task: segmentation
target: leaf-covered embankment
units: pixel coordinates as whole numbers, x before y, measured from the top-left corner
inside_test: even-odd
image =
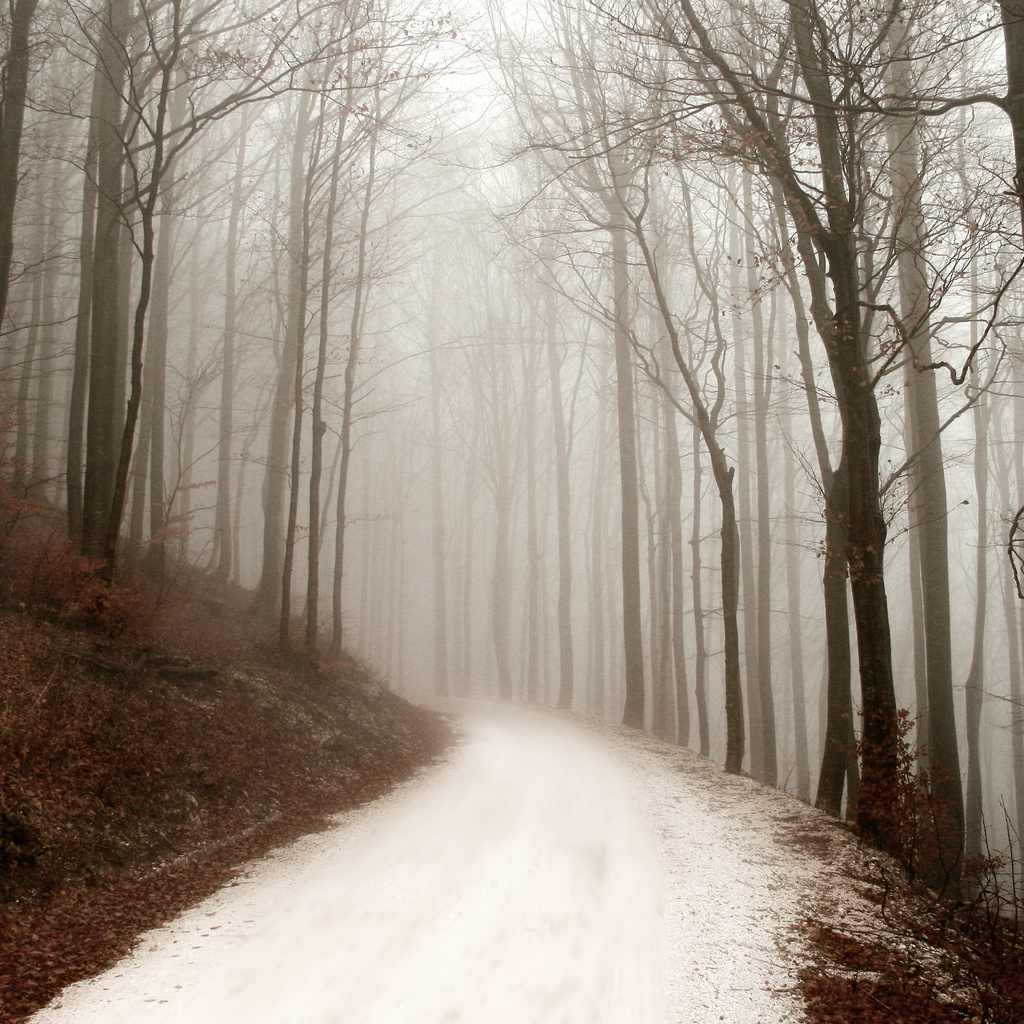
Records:
[[[135,936],[226,883],[240,862],[319,826],[325,815],[373,798],[440,754],[450,738],[444,720],[389,693],[355,662],[317,663],[279,656],[259,622],[195,604],[177,611],[146,639],[105,639],[15,612],[0,612],[0,904],[0,1024],[18,1021],[66,985],[109,964],[129,948]],[[215,677],[162,672],[164,656],[218,668]]]

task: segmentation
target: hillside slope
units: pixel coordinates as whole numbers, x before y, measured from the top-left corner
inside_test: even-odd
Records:
[[[327,814],[370,800],[436,757],[450,739],[444,718],[398,699],[351,659],[329,664],[279,655],[270,628],[240,611],[247,596],[238,591],[214,601],[201,595],[164,613],[144,631],[113,636],[18,611],[0,611],[0,907],[0,1023],[19,1021],[68,983],[96,972],[125,952],[135,936],[225,884],[242,861],[318,827]]]

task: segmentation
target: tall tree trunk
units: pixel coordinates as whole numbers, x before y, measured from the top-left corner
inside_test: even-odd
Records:
[[[157,579],[163,579],[166,565],[166,532],[168,516],[165,476],[166,448],[165,440],[167,357],[169,329],[169,311],[174,239],[177,229],[171,211],[172,195],[168,191],[159,224],[159,237],[154,264],[152,304],[146,370],[152,381],[150,420],[149,426],[150,542],[145,561],[148,572]]]
[[[252,605],[253,613],[271,616],[279,606],[285,536],[284,496],[288,477],[288,437],[289,416],[292,406],[297,349],[286,325],[282,342],[278,348],[277,377],[271,409],[262,497],[264,515],[261,574]],[[286,263],[296,259],[302,246],[302,211],[304,188],[304,156],[309,128],[311,97],[303,92],[296,100],[297,110],[293,111],[295,124],[289,185],[290,198],[288,240],[284,255]]]
[[[19,179],[19,161],[30,66],[31,46],[30,31],[38,0],[14,0],[10,12],[10,31],[2,78],[3,94],[0,100],[0,327],[6,317],[13,250],[13,229]]]
[[[507,380],[501,381],[497,365],[492,365],[490,377],[490,413],[492,424],[493,489],[495,508],[494,543],[491,582],[491,612],[492,642],[498,678],[498,697],[503,700],[514,699],[510,657],[510,556],[512,505],[515,482],[511,464],[513,441],[511,419],[507,405],[509,400]]]
[[[941,884],[951,875],[957,879],[964,838],[964,810],[953,695],[946,491],[935,372],[917,369],[932,364],[930,311],[931,295],[927,275],[919,141],[916,123],[901,120],[890,125],[891,177],[899,214],[897,228],[900,311],[912,364],[907,370],[908,403],[911,408],[916,446],[910,457],[916,462],[915,489],[911,496],[918,530],[928,698],[928,740],[934,788],[944,806],[940,837],[940,862],[929,872],[933,882]],[[902,90],[903,60],[895,60],[893,72],[897,93]]]
[[[356,387],[356,374],[361,350],[365,301],[369,284],[367,271],[370,215],[376,174],[376,156],[377,138],[374,132],[370,140],[366,179],[357,248],[357,261],[355,287],[343,388],[342,419],[339,444],[341,449],[336,515],[335,560],[332,582],[332,635],[331,656],[336,659],[340,658],[343,642],[343,624],[342,590],[344,567],[347,491],[352,445],[353,410]]]
[[[1000,0],[1007,72],[1007,91],[1005,108],[1010,121],[1014,143],[1015,169],[1013,184],[1017,199],[1022,228],[1024,232],[1024,0]]]
[[[536,437],[537,395],[539,388],[539,361],[541,353],[537,339],[531,330],[522,350],[522,362],[524,390],[523,401],[523,424],[525,455],[527,539],[527,566],[526,609],[524,620],[526,658],[525,663],[526,674],[525,697],[530,702],[537,702],[539,689],[541,561],[540,557],[537,500],[537,441]]]
[[[31,280],[29,310],[25,344],[20,358],[21,367],[15,404],[16,436],[15,442],[13,483],[16,489],[24,495],[34,470],[29,464],[29,454],[32,436],[33,418],[30,414],[32,384],[38,384],[40,374],[38,354],[42,329],[42,303],[44,279],[47,272],[46,248],[47,238],[46,222],[45,218],[36,225],[30,258],[36,269]],[[38,185],[40,193],[45,189],[48,176],[45,166]]]
[[[443,456],[441,429],[441,382],[436,348],[432,337],[432,347],[429,355],[431,392],[431,427],[432,431],[431,472],[432,522],[434,649],[434,691],[437,696],[447,696],[449,691],[447,642],[448,638],[445,533],[444,505]]]
[[[825,503],[825,533],[822,581],[826,636],[825,725],[815,806],[834,816],[840,816],[847,780],[851,783],[849,807],[855,810],[854,785],[859,789],[856,757],[854,753],[855,736],[851,687],[851,643],[847,594],[848,566],[845,551],[846,543],[840,516],[846,492],[846,476],[842,465],[834,472],[821,418],[818,391],[810,348],[808,317],[797,271],[781,185],[776,179],[771,185],[782,259],[786,268],[786,284],[793,306],[798,358],[812,436]]]
[[[637,446],[637,467],[639,471],[640,493],[647,529],[647,603],[648,649],[650,657],[650,729],[658,739],[668,739],[670,729],[675,729],[675,722],[669,719],[669,678],[667,658],[671,656],[666,616],[671,610],[671,603],[665,599],[671,595],[666,586],[672,581],[665,555],[669,545],[663,543],[662,515],[665,509],[664,457],[662,453],[662,434],[658,420],[658,401],[654,394],[648,392],[637,395],[638,399],[649,398],[649,414],[645,416],[641,408],[639,420],[641,428]],[[651,484],[647,482],[646,461],[644,457],[642,428],[645,423],[650,429],[650,450]]]
[[[72,380],[69,398],[69,408],[66,476],[68,523],[69,536],[76,542],[81,541],[83,522],[83,464],[86,405],[89,382],[94,250],[98,191],[96,183],[99,121],[104,81],[101,69],[97,67],[93,79],[92,105],[84,157],[79,252],[79,292],[76,316]]]
[[[621,561],[623,608],[623,636],[625,663],[625,697],[622,724],[638,729],[643,729],[645,699],[641,602],[639,535],[639,498],[637,472],[637,450],[634,399],[633,356],[628,327],[628,249],[624,217],[617,213],[610,226],[612,249],[612,276],[616,393],[621,499]]]
[[[479,418],[474,415],[471,438],[468,452],[462,505],[463,511],[464,530],[462,542],[463,556],[461,594],[461,640],[462,644],[461,673],[459,696],[470,696],[472,686],[473,662],[473,619],[474,603],[473,599],[474,565],[474,504],[476,488],[480,431]]]
[[[107,551],[107,538],[116,471],[117,403],[110,398],[119,368],[120,305],[123,301],[122,265],[124,143],[120,135],[121,92],[127,71],[125,42],[130,15],[127,0],[109,0],[100,33],[99,63],[102,68],[97,126],[97,215],[92,272],[91,332],[81,550],[87,557],[103,558]]]
[[[307,584],[305,638],[304,645],[308,655],[315,655],[320,625],[319,601],[320,585],[321,521],[321,489],[323,465],[323,439],[328,427],[323,418],[323,389],[328,360],[329,320],[333,281],[334,239],[341,160],[344,137],[343,125],[339,121],[330,167],[330,182],[325,217],[325,235],[321,263],[321,285],[318,342],[311,413],[311,451],[309,493],[309,533],[307,555]]]
[[[661,621],[660,597],[657,558],[658,535],[656,523],[657,511],[657,498],[660,488],[660,449],[657,422],[652,422],[640,403],[648,396],[643,393],[636,395],[638,406],[638,426],[637,449],[638,482],[645,523],[648,612],[648,643],[650,707],[649,714],[651,731],[661,739],[665,739],[665,702],[659,642]],[[649,425],[652,444],[653,488],[648,485],[643,428]]]
[[[60,350],[58,339],[59,326],[55,314],[56,295],[59,274],[49,257],[55,250],[58,243],[57,236],[56,211],[51,208],[47,214],[46,243],[47,261],[41,287],[40,307],[41,327],[37,361],[39,379],[37,388],[34,418],[30,484],[30,497],[45,501],[55,476],[53,460],[50,454],[52,441],[51,430],[54,379],[57,371],[56,363]],[[61,187],[59,178],[53,182],[55,187]]]
[[[301,487],[301,453],[305,359],[306,323],[309,283],[311,209],[314,186],[314,172],[317,162],[315,153],[310,155],[310,168],[306,169],[306,146],[300,146],[293,157],[291,183],[290,265],[286,344],[293,352],[292,363],[293,375],[290,407],[292,412],[288,510],[285,528],[282,570],[280,585],[279,646],[284,651],[290,650],[292,582],[295,548],[297,541],[298,500]],[[318,125],[314,150],[318,152],[324,129],[322,118]],[[306,124],[300,109],[300,128],[297,136],[304,139]],[[312,98],[304,97],[299,103],[304,106]]]
[[[197,363],[197,353],[200,331],[200,262],[197,229],[196,236],[192,238],[189,274],[189,325],[185,377],[188,394],[181,422],[179,501],[176,519],[180,538],[177,558],[183,563],[187,563],[190,555],[190,547],[192,507],[193,472],[195,457],[196,407],[198,398]]]
[[[755,572],[751,483],[756,473],[751,464],[750,415],[748,398],[747,333],[743,310],[745,306],[740,270],[743,262],[741,233],[737,224],[730,229],[729,287],[732,307],[733,356],[735,364],[736,448],[736,467],[738,471],[736,486],[737,526],[739,535],[744,677],[746,681],[746,700],[749,771],[754,778],[764,781],[765,775],[764,734],[758,656],[757,630],[758,624],[757,605],[758,593]]]
[[[233,422],[235,387],[235,353],[237,306],[237,279],[238,243],[242,207],[248,127],[248,120],[246,116],[238,139],[225,251],[225,280],[223,340],[221,356],[221,375],[220,400],[218,408],[217,489],[214,542],[218,558],[211,574],[218,582],[227,582],[231,575],[233,550],[230,500],[231,490],[231,452],[234,428]]]
[[[772,787],[778,783],[777,748],[771,666],[771,555],[770,480],[768,450],[768,419],[770,403],[773,356],[771,336],[765,334],[753,233],[749,223],[745,235],[745,260],[748,297],[751,304],[752,371],[757,528],[757,601],[756,617],[757,639],[757,675],[747,683],[750,689],[757,688],[760,719],[763,781]],[[749,218],[752,207],[750,171],[743,170],[743,202]],[[769,332],[773,329],[774,317],[769,320]]]
[[[665,444],[667,481],[665,511],[668,530],[670,586],[670,621],[671,661],[675,690],[673,703],[675,711],[676,726],[675,743],[688,747],[690,740],[690,719],[684,633],[685,598],[681,507],[682,497],[682,468],[675,409],[666,394],[662,394],[662,406],[665,428]]]
[[[140,559],[145,541],[146,512],[148,507],[147,494],[148,475],[150,468],[150,449],[152,418],[152,378],[151,369],[147,362],[143,385],[143,393],[140,411],[140,429],[131,471],[132,488],[127,550],[133,558]]]
[[[591,526],[590,595],[591,622],[590,627],[591,669],[590,678],[594,696],[594,713],[603,719],[607,711],[606,626],[608,619],[605,596],[605,514],[607,503],[605,488],[608,441],[608,415],[606,402],[601,399],[597,416],[597,448],[593,481]]]
[[[745,746],[743,694],[740,660],[738,618],[741,550],[733,486],[735,467],[730,465],[717,437],[717,412],[709,411],[697,381],[682,350],[678,329],[670,308],[660,273],[638,218],[634,223],[635,236],[640,248],[675,362],[688,392],[694,420],[699,426],[702,440],[708,452],[721,506],[721,553],[720,557],[725,668],[724,677],[726,721],[726,771],[733,774],[741,773]],[[683,195],[689,209],[689,193],[684,181]],[[723,386],[721,372],[717,370],[719,389]],[[718,330],[719,353],[724,345]]]
[[[710,731],[707,706],[706,679],[707,653],[705,637],[702,586],[702,560],[700,551],[702,518],[702,464],[700,448],[701,436],[700,424],[694,421],[692,448],[693,456],[693,519],[690,542],[691,554],[691,580],[694,628],[694,690],[698,721],[699,751],[705,757],[710,757]]]
[[[784,503],[787,513],[785,519],[786,567],[790,675],[794,724],[793,729],[796,775],[796,795],[802,800],[810,802],[810,768],[808,743],[801,599],[800,562],[797,540],[796,492],[795,483],[795,460],[792,453],[786,451],[783,472]],[[785,438],[792,439],[791,416],[788,405],[784,404],[779,414],[781,431]],[[780,345],[779,374],[785,380],[788,374],[787,346]]]
[[[556,514],[558,565],[558,594],[557,601],[559,656],[559,684],[557,707],[566,710],[572,709],[574,680],[574,655],[571,610],[572,602],[571,525],[570,520],[571,507],[569,469],[570,457],[561,382],[562,358],[559,351],[557,337],[557,320],[553,285],[545,290],[544,307],[547,362],[549,376],[556,483]]]
[[[972,659],[965,685],[966,707],[966,736],[968,757],[965,805],[965,854],[968,859],[980,856],[983,848],[983,796],[981,776],[981,723],[985,681],[985,630],[988,590],[988,451],[989,447],[988,428],[989,411],[986,395],[978,392],[973,410],[973,421],[975,438],[974,475],[976,499],[977,532],[975,605]],[[979,373],[972,367],[972,376],[976,384]]]
[[[1001,567],[1002,601],[1007,639],[1007,664],[1011,750],[1011,773],[1014,791],[1014,819],[1018,836],[1024,840],[1024,668],[1021,655],[1021,627],[1024,619],[1017,594],[1009,559],[1000,558]],[[992,452],[996,460],[996,472],[993,476],[999,487],[999,503],[1003,509],[1011,508],[1011,479],[1018,495],[1024,487],[1024,454],[1019,443],[1014,443],[1014,459],[1001,457],[1007,443],[1003,435],[1000,417],[996,416],[989,421],[993,436]],[[1021,438],[1021,400],[1015,396],[1014,403],[1013,432],[1016,438]]]

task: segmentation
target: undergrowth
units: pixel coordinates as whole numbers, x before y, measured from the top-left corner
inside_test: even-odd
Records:
[[[923,750],[910,742],[915,723],[905,710],[898,717],[898,775],[882,813],[893,859],[876,858],[868,875],[860,879],[884,926],[868,934],[854,934],[847,922],[808,919],[808,934],[819,955],[816,963],[802,971],[801,989],[807,1003],[809,1020],[815,1024],[964,1024],[1020,1024],[1024,1019],[1024,889],[1021,885],[1020,840],[1007,821],[1007,848],[954,865],[943,862],[944,833],[950,826],[950,815],[936,791],[941,767],[922,768]]]

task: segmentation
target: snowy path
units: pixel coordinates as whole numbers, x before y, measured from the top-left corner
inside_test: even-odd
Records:
[[[798,1019],[799,1004],[790,994],[794,965],[783,948],[822,869],[820,863],[776,842],[777,823],[814,814],[788,798],[723,774],[708,762],[645,737],[602,728],[596,738],[555,715],[477,704],[463,713],[466,741],[449,760],[383,801],[342,817],[337,828],[303,840],[248,868],[246,876],[168,925],[143,937],[134,954],[98,978],[73,986],[31,1020],[40,1024],[336,1024],[659,1024],[772,1023]]]

